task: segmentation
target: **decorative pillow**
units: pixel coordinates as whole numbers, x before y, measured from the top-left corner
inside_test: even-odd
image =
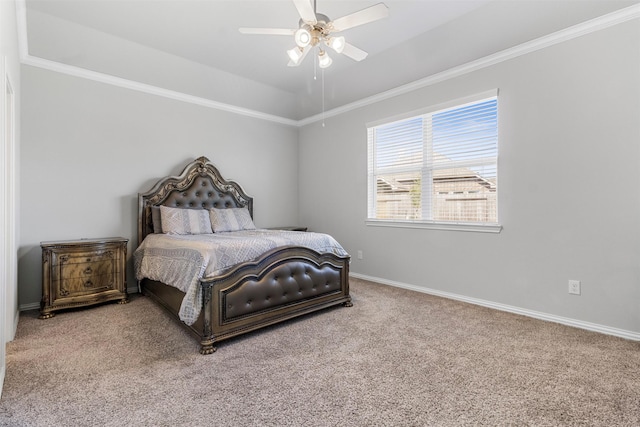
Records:
[[[168,234],[211,234],[212,232],[208,211],[204,209],[189,209],[173,208],[162,206],[160,207],[162,228],[163,233]]]
[[[211,224],[214,233],[231,231],[250,230],[256,229],[249,212],[247,208],[233,208],[219,209],[211,208],[209,212]]]
[[[161,214],[159,206],[152,206],[151,208],[151,212],[153,229],[153,233],[156,234],[161,234],[162,232]]]

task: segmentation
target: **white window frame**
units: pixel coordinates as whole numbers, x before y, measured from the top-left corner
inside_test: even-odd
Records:
[[[368,204],[366,225],[399,228],[417,228],[452,231],[464,231],[494,233],[500,233],[503,227],[500,223],[437,221],[431,219],[409,220],[400,220],[378,219],[374,217],[375,213],[376,180],[374,177],[372,137],[373,128],[379,126],[428,114],[451,108],[458,107],[471,103],[498,96],[498,88],[488,91],[434,105],[421,109],[366,124],[368,140],[367,152],[368,158],[368,172],[367,183],[368,193],[367,198]],[[423,184],[422,194],[423,211],[431,212],[430,207],[425,205],[431,203],[431,191],[427,191],[432,180],[427,179]],[[428,156],[424,156],[425,167],[431,160]],[[432,138],[425,138],[425,144],[429,144]],[[496,160],[496,167],[498,166],[499,156],[499,151]],[[431,168],[428,167],[424,169],[430,172]],[[500,216],[497,211],[498,221]]]

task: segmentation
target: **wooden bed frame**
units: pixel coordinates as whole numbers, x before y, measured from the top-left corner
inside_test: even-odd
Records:
[[[350,257],[331,254],[321,254],[308,248],[289,246],[269,251],[253,261],[240,264],[221,276],[201,280],[200,285],[203,289],[203,306],[199,317],[193,325],[187,325],[179,319],[178,313],[185,294],[176,288],[157,281],[143,279],[139,284],[141,292],[156,301],[201,341],[200,354],[209,354],[216,351],[214,343],[248,332],[289,319],[339,304],[352,306],[348,278]],[[213,164],[205,157],[201,157],[187,165],[179,176],[169,176],[158,181],[149,192],[139,194],[138,246],[153,229],[152,207],[162,206],[189,208],[222,208],[247,207],[253,218],[253,199],[247,195],[237,183],[223,179]]]

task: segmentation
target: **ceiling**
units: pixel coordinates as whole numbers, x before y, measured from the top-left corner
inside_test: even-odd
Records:
[[[297,120],[318,113],[322,106],[313,58],[309,56],[300,67],[288,67],[286,51],[295,44],[289,36],[260,36],[239,34],[238,27],[296,28],[299,17],[291,0],[200,0],[19,0],[25,3],[29,55],[225,103]],[[637,3],[629,0],[424,0],[417,1],[385,0],[390,17],[342,32],[348,42],[368,52],[369,56],[361,63],[333,53],[333,65],[325,71],[325,108],[335,108],[411,82]],[[317,11],[334,19],[376,4],[380,0],[362,1],[317,0]]]

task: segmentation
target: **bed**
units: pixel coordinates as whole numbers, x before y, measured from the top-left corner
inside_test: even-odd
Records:
[[[134,268],[140,291],[165,309],[200,341],[200,354],[210,354],[216,351],[215,343],[261,328],[336,305],[352,306],[348,278],[350,257],[331,236],[305,232],[250,229],[202,235],[203,239],[190,235],[170,236],[159,231],[167,222],[167,212],[177,212],[202,217],[204,211],[214,214],[248,213],[253,219],[253,201],[236,182],[225,180],[214,165],[205,157],[200,157],[186,165],[180,176],[170,176],[160,179],[149,191],[138,195],[138,247],[134,254]],[[237,251],[242,261],[231,265],[227,258],[233,258],[230,249],[222,249],[222,243],[210,239],[245,240],[243,233],[254,239]],[[172,266],[164,273],[155,273],[152,268],[160,264]],[[211,244],[217,252],[211,256],[202,248]],[[206,258],[206,268],[192,262]],[[210,265],[223,258],[227,263],[216,267]],[[306,244],[317,236],[322,243]],[[182,241],[191,246],[181,248]]]

